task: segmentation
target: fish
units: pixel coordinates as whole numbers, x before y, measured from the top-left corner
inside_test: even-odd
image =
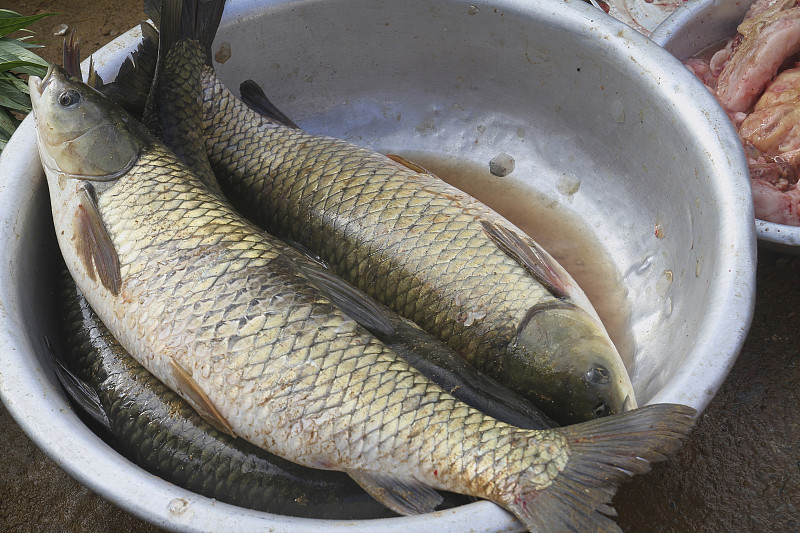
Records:
[[[794,0],[782,0],[746,18],[738,27],[738,33],[742,36],[741,41],[737,43],[719,75],[715,96],[724,109],[731,114],[749,112],[758,98],[777,73],[782,64],[800,51],[800,8],[796,7]]]
[[[528,429],[547,429],[558,425],[528,401],[472,367],[445,345],[421,329],[342,281],[322,266],[319,259],[295,243],[290,243],[308,257],[308,261],[295,257],[296,264],[310,280],[346,313],[433,381],[458,399],[499,420]],[[158,61],[159,68],[152,67],[156,60],[146,64],[149,79],[164,77],[168,83],[153,83],[130,87],[128,82],[104,84],[90,66],[87,84],[101,91],[113,101],[146,117],[151,133],[164,136],[166,145],[177,148],[176,156],[204,177],[203,181],[217,192],[212,169],[205,155],[204,147],[193,133],[202,126],[198,99],[189,81],[203,60],[201,42],[180,36],[159,41],[157,31],[146,23],[142,23],[144,38],[139,51],[120,68],[123,79],[134,63],[141,64],[142,46],[149,47],[161,45],[172,50]],[[80,79],[80,49],[72,37],[64,42],[64,67],[70,75]],[[167,16],[180,18],[181,3],[167,0]],[[147,87],[148,97],[137,97],[143,87]],[[143,78],[138,74],[133,81],[138,84]],[[213,40],[213,34],[207,34],[206,41]],[[195,36],[197,30],[186,31]],[[171,83],[176,78],[182,83]]]
[[[240,217],[138,122],[99,93],[52,65],[45,78],[31,77],[29,83],[40,158],[45,171],[58,244],[72,277],[102,321],[138,362],[224,430],[297,464],[345,472],[379,502],[401,515],[429,512],[442,502],[439,489],[493,501],[517,516],[530,531],[598,530],[619,531],[610,502],[619,483],[675,450],[691,429],[696,411],[685,405],[661,404],[562,428],[527,430],[506,424],[467,406],[436,385],[340,310],[291,265],[282,243]]]
[[[567,272],[536,242],[493,210],[401,156],[389,157],[335,138],[309,134],[289,123],[263,95],[253,95],[251,85],[242,85],[243,98],[269,116],[260,115],[237,98],[220,82],[208,60],[198,64],[204,124],[201,131],[209,161],[226,196],[242,214],[271,233],[310,248],[336,275],[444,342],[476,368],[522,395],[559,423],[567,424],[623,412],[638,405],[627,369],[590,302]]]
[[[196,40],[205,58],[193,55],[191,66],[198,70],[203,93],[203,131],[207,155],[226,197],[251,220],[271,233],[310,250],[346,282],[435,335],[463,357],[468,363],[534,403],[551,418],[564,425],[636,408],[637,403],[626,367],[591,304],[569,274],[533,240],[487,207],[435,177],[421,167],[394,154],[388,158],[335,139],[305,134],[271,103],[251,80],[241,84],[242,102],[226,90],[216,77],[209,58],[210,43],[200,36]],[[202,22],[204,10],[215,13],[212,24],[200,24],[206,40],[217,23],[224,1],[184,2],[193,15],[187,19]],[[179,85],[184,92],[188,84],[197,83],[198,73],[185,65]],[[158,26],[161,18],[160,2],[145,1],[145,11]],[[128,88],[143,85],[144,75],[125,69]],[[398,204],[411,203],[403,218],[387,218],[384,206],[392,205],[393,217],[399,210]],[[332,158],[322,179],[313,164]],[[337,158],[348,159],[343,173],[337,165]],[[151,58],[154,47],[140,49],[140,53]],[[347,211],[358,204],[357,217]],[[290,168],[271,172],[285,162]],[[347,177],[361,171],[359,181]],[[321,148],[315,143],[333,143]],[[277,149],[277,160],[270,153]]]
[[[313,470],[282,459],[245,441],[219,431],[193,410],[188,404],[135,361],[111,334],[88,304],[65,268],[59,277],[58,314],[67,370],[93,393],[95,400],[91,406],[76,402],[96,420],[104,420],[100,434],[109,438],[114,448],[134,463],[165,480],[204,496],[229,504],[266,512],[311,518],[336,519],[367,519],[397,516],[369,496],[345,474],[340,472]],[[449,495],[448,508],[465,501]]]
[[[136,64],[140,64],[143,56],[142,47],[158,46],[158,60],[145,66],[155,81],[126,90],[126,83],[117,84],[115,89],[105,94],[115,101],[126,103],[145,85],[149,92],[142,106],[143,121],[152,132],[174,151],[177,157],[199,175],[207,187],[222,197],[199,134],[202,127],[202,119],[198,89],[200,68],[210,55],[210,46],[221,17],[223,3],[209,3],[194,7],[199,10],[184,15],[182,0],[166,0],[159,4],[158,19],[165,21],[160,40],[156,31],[143,23],[143,42],[136,55]],[[409,321],[405,320],[332,274],[307,249],[289,241],[311,260],[297,255],[293,258],[298,269],[347,314],[434,382],[462,401],[499,420],[528,429],[547,429],[558,425],[528,401],[472,367],[446,346]],[[80,77],[80,52],[77,42],[65,41],[64,66],[74,77]],[[103,91],[106,87],[90,67],[88,80],[100,80],[93,85]]]

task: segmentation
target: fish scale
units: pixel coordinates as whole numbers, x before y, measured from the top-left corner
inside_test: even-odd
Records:
[[[299,445],[291,430],[300,420],[327,419],[331,424],[322,424],[320,430],[347,447],[363,440],[361,451],[365,458],[377,450],[395,460],[429,457],[443,427],[464,422],[463,437],[446,445],[453,450],[467,449],[469,441],[489,429],[482,417],[472,417],[472,424],[466,424],[472,411],[468,408],[449,413],[455,400],[408,367],[378,342],[364,335],[360,343],[349,337],[359,328],[320,297],[303,297],[283,289],[299,281],[297,274],[273,274],[282,257],[258,239],[246,239],[248,246],[239,246],[251,226],[236,221],[214,205],[210,195],[194,209],[183,208],[183,197],[196,194],[182,183],[187,179],[177,173],[160,174],[165,183],[154,178],[168,162],[158,157],[146,160],[101,197],[98,205],[114,241],[137,242],[136,246],[120,247],[119,253],[123,280],[122,297],[152,311],[141,315],[126,313],[120,322],[127,322],[121,336],[135,342],[125,331],[141,331],[146,345],[141,351],[153,358],[148,366],[159,375],[170,375],[154,357],[174,357],[182,367],[192,370],[192,375],[226,419],[235,419],[248,412],[248,417],[271,419],[278,431],[243,431],[244,435],[272,444],[284,440],[277,449],[290,456],[305,449],[308,458],[331,454],[330,440]],[[202,248],[224,247],[232,262],[212,285],[226,289],[211,300],[194,298],[193,293],[203,293],[205,263],[196,246],[188,247],[185,243],[200,239]],[[261,308],[263,314],[280,318],[258,336],[244,336],[238,326],[241,315],[255,310],[252,294],[262,295],[262,302],[278,291],[289,310]],[[223,311],[214,323],[204,325],[199,333],[184,331],[186,323],[176,317],[189,315],[206,316],[206,306]],[[364,469],[363,457],[344,458],[335,454],[324,461]],[[416,446],[399,451],[397,441],[414,431]],[[193,264],[178,267],[182,252],[195,256]],[[155,191],[154,201],[142,202],[143,189]],[[515,430],[496,421],[487,425],[500,431]],[[148,218],[156,228],[144,231],[140,221]],[[398,423],[387,433],[382,428],[396,417]],[[209,350],[203,347],[210,339],[222,348]],[[427,419],[425,432],[418,426]],[[159,316],[159,324],[154,324],[153,316]],[[424,439],[428,431],[435,439]],[[171,230],[162,231],[167,222]],[[284,434],[283,440],[272,433]]]
[[[202,68],[201,79],[205,150],[226,195],[244,215],[271,233],[299,243],[316,253],[338,276],[438,338],[480,370],[504,383],[564,424],[620,412],[636,405],[630,377],[591,305],[569,275],[530,240],[488,207],[414,165],[403,165],[382,155],[335,138],[310,134],[258,115],[233,96],[217,79],[211,66]],[[511,249],[502,249],[485,224],[512,235]],[[530,320],[539,312],[572,307],[571,316]],[[546,282],[529,271],[531,264],[545,272]],[[604,384],[592,383],[589,376],[608,376]],[[531,248],[536,258],[524,257]]]
[[[46,173],[58,243],[71,274],[96,313],[130,354],[207,418],[226,431],[300,464],[345,471],[375,498],[404,515],[432,511],[443,499],[432,489],[444,489],[493,500],[514,513],[529,529],[538,531],[589,530],[619,531],[606,515],[614,513],[609,504],[619,482],[675,449],[692,424],[693,409],[674,405],[656,405],[570,427],[536,431],[510,426],[458,401],[336,307],[311,270],[295,268],[308,258],[245,221],[139,124],[99,94],[52,66],[44,80],[31,76],[29,84],[41,158]],[[241,319],[249,314],[264,316],[263,327],[249,335],[240,330]],[[125,167],[109,170],[95,162],[107,155]]]
[[[308,469],[278,458],[242,440],[222,434],[211,427],[184,402],[130,357],[90,309],[68,274],[64,273],[60,281],[59,318],[64,332],[68,366],[97,393],[115,446],[134,462],[159,477],[211,498],[264,511],[318,518],[366,518],[390,516],[389,511],[373,500],[342,474]]]
[[[468,332],[458,318],[460,311],[483,309],[508,318],[508,324],[519,321],[534,301],[554,299],[541,288],[526,282],[527,275],[514,260],[496,253],[497,246],[486,238],[476,239],[474,215],[466,214],[449,199],[438,197],[422,205],[418,200],[419,186],[436,187],[438,183],[393,165],[387,169],[387,159],[364,150],[352,155],[350,146],[334,139],[314,137],[297,131],[295,140],[282,128],[274,133],[289,138],[279,143],[275,157],[266,159],[252,184],[243,182],[238,190],[229,192],[230,196],[240,197],[259,189],[278,205],[288,202],[287,211],[292,214],[305,206],[316,215],[306,224],[292,224],[292,218],[277,210],[252,216],[270,230],[308,245],[323,257],[338,272],[352,272],[347,278],[359,288],[385,302],[392,301],[397,312],[427,328],[473,362],[493,359],[496,354],[486,352],[498,344],[510,344],[515,330],[511,325],[500,331],[493,329]],[[428,275],[444,279],[451,287],[457,283],[476,288],[490,283],[503,298],[486,297],[481,290],[460,292],[460,304],[447,314],[440,314],[439,295],[425,280]],[[222,153],[214,150],[223,144],[206,141],[211,161],[230,168],[259,166],[262,160],[247,157],[257,148],[247,144],[251,137],[241,135],[234,151],[228,143]],[[285,165],[315,167],[329,179],[286,180],[286,186],[280,178],[295,173],[293,169],[283,169]],[[454,262],[459,249],[485,259],[479,264]],[[335,181],[347,184],[347,198],[343,192],[332,192],[322,187]],[[400,217],[385,217],[387,204],[405,209]],[[403,255],[414,264],[392,262],[386,251]],[[362,246],[352,246],[338,235],[356,234]],[[246,122],[235,117],[227,126],[235,131]],[[296,152],[281,148],[303,146],[303,156],[293,158]],[[227,138],[224,133],[206,131],[213,140]],[[356,233],[360,227],[374,228],[371,233]],[[215,110],[223,116],[230,116],[231,109]],[[329,226],[317,225],[316,220],[331,221]],[[390,226],[390,231],[380,232],[382,225]],[[414,276],[413,272],[423,272],[426,276]]]

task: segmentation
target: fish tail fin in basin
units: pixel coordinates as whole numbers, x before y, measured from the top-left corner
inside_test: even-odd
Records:
[[[677,449],[694,424],[695,409],[687,406],[674,404],[655,404],[624,413],[557,429],[566,442],[569,453],[567,464],[555,478],[547,473],[556,461],[548,464],[535,463],[533,467],[523,472],[510,494],[513,499],[504,505],[521,520],[530,531],[622,531],[608,516],[616,516],[616,512],[610,504],[619,484],[634,475],[650,471],[650,463],[660,461]]]

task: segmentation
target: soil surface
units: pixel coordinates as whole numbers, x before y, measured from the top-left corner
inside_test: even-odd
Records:
[[[681,450],[668,461],[656,465],[651,473],[639,476],[621,488],[614,500],[620,526],[627,532],[645,533],[734,532],[800,532],[800,333],[796,303],[800,301],[800,258],[759,249],[756,311],[752,327],[735,367]],[[38,450],[0,404],[0,532],[81,532],[160,531],[91,493]],[[84,57],[144,19],[140,3],[105,0],[6,0],[4,7],[27,15],[44,12],[63,13],[35,23],[36,40],[47,47],[38,51],[47,60],[60,62],[62,36],[53,35],[65,26],[78,28]]]

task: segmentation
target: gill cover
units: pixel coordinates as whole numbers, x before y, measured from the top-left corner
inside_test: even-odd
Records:
[[[125,112],[107,100],[103,95],[69,75],[61,68],[51,65],[44,79],[33,76],[28,80],[36,123],[42,162],[47,168],[66,177],[96,181],[111,181],[126,173],[136,162],[149,136],[142,126]]]

